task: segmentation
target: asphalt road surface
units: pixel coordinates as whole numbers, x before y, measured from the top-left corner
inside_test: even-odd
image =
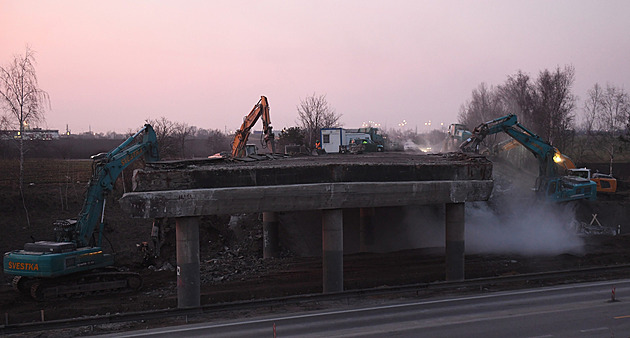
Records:
[[[421,301],[393,303],[314,312],[298,312],[291,314],[206,323],[116,334],[110,336],[123,337],[274,337],[274,328],[276,337],[503,337],[630,337],[630,280],[611,281],[544,287],[506,292],[484,293],[472,295],[426,299]],[[613,287],[615,298],[613,302]]]

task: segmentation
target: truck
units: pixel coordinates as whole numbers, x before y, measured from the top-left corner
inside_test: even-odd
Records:
[[[385,138],[382,133],[380,129],[372,127],[363,127],[365,128],[360,128],[356,131],[359,133],[364,133],[369,135],[371,140],[377,145],[383,146],[384,148],[385,144]]]
[[[383,152],[383,145],[377,144],[369,138],[359,138],[357,139],[352,139],[347,147],[347,151],[354,154],[359,154],[367,152]]]
[[[460,145],[470,137],[473,135],[464,124],[454,123],[449,125],[446,137],[442,148],[442,152],[446,152],[457,151]]]
[[[332,128],[322,128],[320,131],[320,140],[322,149],[327,153],[345,153],[349,151],[349,146],[354,139],[354,143],[363,143],[363,140],[371,144],[376,145],[365,151],[384,151],[384,139],[378,128],[364,128],[354,129]]]
[[[548,201],[559,202],[566,202],[576,200],[596,200],[596,183],[586,178],[575,176],[565,175],[568,169],[566,161],[568,157],[561,154],[559,150],[519,123],[516,115],[510,114],[481,124],[474,129],[470,137],[459,146],[463,152],[470,152],[479,153],[483,141],[486,136],[502,132],[506,133],[531,152],[539,162],[539,172],[534,189]]]
[[[92,172],[83,206],[76,219],[58,220],[54,222],[55,241],[36,241],[25,244],[23,249],[6,252],[3,258],[3,270],[6,275],[14,276],[12,282],[13,288],[40,301],[63,297],[69,297],[90,294],[138,290],[142,285],[142,278],[138,273],[120,271],[114,267],[114,256],[105,252],[102,246],[104,226],[104,214],[107,195],[114,189],[115,182],[124,169],[141,157],[147,162],[159,161],[159,155],[156,135],[151,125],[145,123],[144,127],[113,150],[92,156]]]

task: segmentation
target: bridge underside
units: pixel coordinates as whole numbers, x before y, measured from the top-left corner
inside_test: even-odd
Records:
[[[360,155],[329,155],[310,157],[286,158],[256,162],[195,160],[152,164],[148,168],[134,172],[134,191],[123,196],[121,205],[132,217],[149,218],[176,218],[178,274],[178,307],[194,307],[200,305],[198,224],[200,216],[220,214],[263,213],[264,255],[269,258],[278,254],[278,212],[317,210],[321,212],[322,226],[323,292],[343,292],[343,209],[355,208],[360,209],[360,246],[368,249],[375,239],[373,233],[374,208],[423,205],[445,205],[446,278],[451,280],[464,279],[464,202],[488,200],[492,189],[492,164],[483,157],[473,157],[461,154],[418,155],[406,153],[380,153]]]

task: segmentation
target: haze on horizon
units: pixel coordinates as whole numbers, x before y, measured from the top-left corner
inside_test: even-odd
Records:
[[[406,128],[425,130],[424,124],[430,120],[434,126],[456,122],[460,106],[470,99],[472,91],[482,83],[497,86],[519,70],[536,77],[541,70],[574,65],[576,74],[573,93],[582,98],[595,83],[626,88],[630,77],[630,19],[630,1],[620,0],[595,1],[579,0],[545,1],[421,1],[413,0],[233,1],[76,1],[0,0],[0,64],[7,65],[15,54],[23,54],[27,44],[35,51],[40,87],[50,94],[52,109],[46,112],[46,122],[40,127],[64,130],[67,124],[73,133],[135,130],[147,120],[161,117],[207,129],[235,130],[262,94],[269,98],[274,130],[296,125],[296,107],[303,98],[315,94],[325,94],[330,105],[341,115],[344,127],[357,128],[364,122],[374,121],[384,128],[396,128],[404,119],[408,122]]]

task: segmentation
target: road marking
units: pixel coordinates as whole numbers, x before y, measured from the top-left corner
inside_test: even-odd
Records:
[[[335,315],[366,312],[371,311],[387,309],[399,309],[416,306],[425,305],[454,303],[464,301],[498,298],[510,295],[522,295],[542,293],[563,290],[605,286],[617,284],[616,285],[629,283],[630,279],[624,279],[622,280],[596,282],[590,283],[565,285],[513,291],[505,291],[488,294],[433,300],[399,304],[342,310],[336,310],[323,312],[274,317],[269,317],[235,322],[202,324],[194,327],[182,328],[153,329],[148,331],[125,333],[118,337],[138,337],[152,335],[158,332],[158,334],[179,333],[183,333],[196,330],[224,328],[238,325],[263,323],[275,321],[314,318]]]
[[[622,316],[612,317],[615,319],[619,319],[630,318],[630,315],[626,315]]]
[[[581,333],[585,333],[601,331],[607,331],[611,330],[607,327],[600,327],[598,328],[588,329],[580,330]]]

